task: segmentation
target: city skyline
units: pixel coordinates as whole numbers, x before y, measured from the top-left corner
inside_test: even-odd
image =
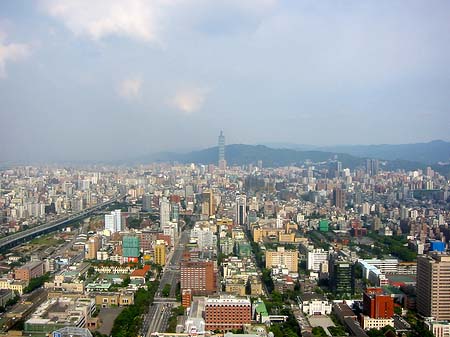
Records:
[[[4,161],[106,160],[158,152],[198,149],[213,146],[220,130],[224,130],[228,144],[258,144],[272,142],[321,145],[344,144],[398,144],[430,141],[434,139],[450,140],[448,133],[450,122],[449,104],[450,70],[447,65],[450,54],[450,3],[438,0],[431,6],[419,1],[378,1],[338,3],[331,1],[317,3],[268,0],[262,1],[218,1],[213,5],[206,1],[130,1],[126,6],[120,1],[61,1],[43,0],[38,2],[4,1],[0,4],[0,112],[3,121],[0,127],[0,157]]]

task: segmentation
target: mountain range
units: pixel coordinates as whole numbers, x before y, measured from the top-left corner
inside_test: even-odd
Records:
[[[435,164],[440,162],[445,163],[450,162],[450,142],[439,140],[432,140],[434,141],[424,143],[402,144],[389,144],[367,145],[337,145],[325,146],[303,145],[276,143],[266,144],[271,147],[288,148],[302,151],[309,150],[322,151],[338,153],[344,153],[359,157],[374,158],[389,160],[405,160],[419,162],[426,164]]]
[[[331,159],[335,159],[342,162],[343,167],[353,168],[365,165],[366,158],[375,158],[383,161],[384,168],[389,170],[402,169],[408,170],[421,169],[431,166],[437,171],[448,176],[450,172],[450,143],[438,140],[426,143],[391,145],[387,144],[379,145],[343,145],[320,147],[290,144],[288,149],[285,144],[279,148],[262,145],[256,145],[234,144],[226,146],[226,157],[228,165],[237,165],[256,164],[260,159],[265,167],[272,167],[303,164],[307,161],[318,162],[325,162]],[[217,163],[218,157],[218,147],[213,147],[205,149],[186,153],[163,152],[142,157],[136,158],[135,162],[172,162],[189,163],[210,164]]]

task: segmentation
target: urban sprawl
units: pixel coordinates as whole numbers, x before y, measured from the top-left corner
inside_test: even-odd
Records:
[[[131,167],[93,166],[77,167],[55,166],[25,166],[0,170],[0,320],[1,336],[210,336],[214,335],[255,337],[274,336],[450,336],[450,257],[447,253],[450,236],[448,180],[432,169],[409,171],[386,171],[378,159],[367,159],[365,166],[353,170],[343,167],[337,156],[321,163],[307,161],[301,166],[270,168],[261,160],[245,166],[231,166],[226,163],[225,137],[220,134],[217,164],[153,164]]]

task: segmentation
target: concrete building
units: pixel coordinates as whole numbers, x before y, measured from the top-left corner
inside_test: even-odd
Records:
[[[105,214],[104,220],[105,224],[105,230],[107,230],[112,234],[118,232],[122,230],[121,214],[121,210],[120,209],[118,210],[114,210],[113,212],[112,210],[110,214]]]
[[[122,241],[122,254],[124,258],[125,261],[130,262],[138,262],[138,261],[140,254],[140,244],[139,237],[134,235],[124,235]]]
[[[97,256],[97,253],[101,246],[101,239],[99,238],[100,237],[96,235],[88,239],[88,241],[86,245],[86,253],[85,255],[86,259],[91,259],[95,260]]]
[[[4,279],[0,279],[0,289],[8,289],[13,291],[17,291],[21,296],[24,292],[24,288],[28,286],[28,281],[24,280],[16,280]]]
[[[32,278],[36,278],[42,276],[44,273],[44,265],[42,261],[33,261],[15,269],[15,279],[18,280],[23,280],[28,281],[32,279]]]
[[[251,324],[251,303],[249,299],[245,297],[225,296],[221,296],[219,297],[210,297],[206,299],[205,308],[205,318],[206,330],[217,330],[226,331],[234,329],[242,329],[244,324]]]
[[[246,224],[247,213],[246,208],[246,195],[244,194],[237,194],[236,197],[236,224],[243,226]]]
[[[94,299],[86,298],[77,298],[75,299],[62,297],[50,299],[45,302],[33,313],[31,318],[24,322],[24,333],[32,335],[44,335],[61,328],[69,326],[83,328],[87,326],[88,321],[95,310],[95,303]]]
[[[432,317],[436,320],[450,320],[450,255],[436,254],[417,257],[417,309],[420,314],[426,317]]]
[[[313,249],[312,251],[308,251],[307,256],[307,269],[313,271],[318,272],[321,270],[321,266],[325,263],[328,267],[328,262],[329,252],[322,249]]]
[[[363,295],[363,313],[371,318],[392,318],[394,311],[394,301],[392,296],[385,294],[381,288],[367,288]]]
[[[432,332],[435,337],[450,337],[450,322],[446,321],[425,321],[425,323],[428,328],[430,332]]]
[[[310,315],[329,315],[332,310],[332,305],[324,296],[314,293],[306,293],[301,295],[299,299],[299,307],[305,314]]]
[[[159,243],[154,246],[154,261],[155,263],[160,265],[161,266],[165,266],[166,260],[166,247],[164,243]]]
[[[180,284],[181,290],[190,288],[192,295],[206,295],[213,294],[217,290],[217,286],[215,269],[213,261],[181,261],[181,275]]]
[[[298,272],[298,250],[287,250],[283,247],[277,247],[277,251],[266,251],[265,257],[266,259],[266,268],[270,269],[274,267],[285,266],[291,272]]]

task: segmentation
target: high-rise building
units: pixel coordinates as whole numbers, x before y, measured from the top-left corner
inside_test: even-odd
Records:
[[[342,294],[354,294],[355,287],[354,278],[354,267],[352,262],[345,259],[335,254],[330,255],[329,268],[329,274],[330,286],[331,290],[335,293]]]
[[[379,172],[379,163],[378,159],[366,159],[366,174],[370,176],[373,176],[378,174]]]
[[[154,259],[155,263],[161,266],[164,266],[166,261],[166,247],[164,243],[159,243],[154,246]]]
[[[343,209],[345,208],[345,195],[344,191],[340,188],[335,188],[333,191],[333,203],[336,208]]]
[[[121,221],[121,210],[115,210],[110,213],[111,214],[106,214],[104,220],[105,218],[105,229],[110,231],[111,233],[115,233],[120,231],[122,230]]]
[[[246,195],[244,194],[237,194],[236,197],[236,223],[241,226],[245,225],[246,221],[247,214],[246,207]]]
[[[204,295],[213,294],[217,290],[215,269],[213,261],[181,261],[181,274],[180,285],[181,289],[190,289],[193,296],[194,295]]]
[[[153,210],[152,209],[152,202],[153,196],[150,194],[145,194],[142,199],[142,210],[146,212]]]
[[[270,268],[282,266],[287,268],[291,272],[298,272],[298,250],[286,250],[285,247],[277,247],[276,251],[267,250],[265,255],[266,261],[266,268]]]
[[[209,216],[213,216],[215,214],[216,208],[213,192],[211,188],[210,190],[207,190],[202,193],[202,214]]]
[[[220,170],[224,170],[226,169],[225,150],[225,136],[223,135],[223,131],[221,131],[219,136],[218,139],[218,153],[219,151],[218,158],[218,165]]]
[[[426,317],[434,317],[437,321],[446,320],[450,320],[450,255],[435,253],[430,255],[420,256],[417,259],[417,309],[420,314]]]
[[[87,250],[86,255],[85,255],[87,259],[96,259],[97,255],[97,251],[99,250],[101,242],[98,236],[96,235],[88,239],[86,246]]]
[[[168,199],[164,197],[161,199],[160,206],[160,228],[162,228],[170,222],[170,203]]]
[[[389,294],[385,294],[381,288],[367,288],[363,295],[363,313],[371,318],[391,318],[394,314],[394,300]]]
[[[251,303],[249,299],[245,297],[238,297],[227,295],[228,296],[210,297],[206,300],[205,307],[205,330],[220,330],[225,331],[235,329],[242,329],[245,324],[251,324]]]
[[[122,240],[123,256],[125,258],[130,262],[137,262],[140,255],[140,245],[139,238],[138,236],[130,235],[125,235]]]

